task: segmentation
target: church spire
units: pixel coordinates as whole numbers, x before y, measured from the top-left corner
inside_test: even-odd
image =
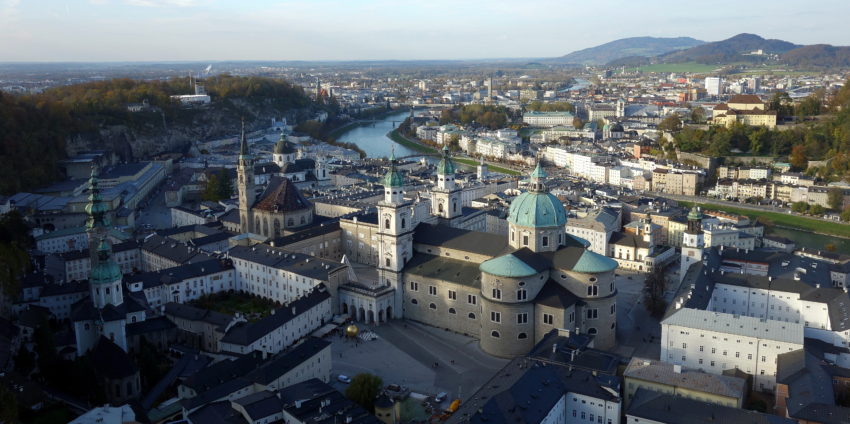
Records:
[[[250,154],[248,147],[247,138],[246,140],[245,132],[244,117],[242,118],[241,127],[240,150],[240,156],[249,156]]]
[[[546,191],[544,181],[548,176],[541,165],[539,159],[535,168],[530,175],[530,180],[531,184],[530,191],[541,192]]]
[[[87,223],[86,225],[89,230],[93,230],[97,228],[107,228],[109,225],[109,220],[106,214],[108,210],[108,206],[102,202],[99,186],[99,183],[96,166],[92,166],[92,171],[89,181],[90,187],[89,202],[86,206],[85,209],[88,215]]]

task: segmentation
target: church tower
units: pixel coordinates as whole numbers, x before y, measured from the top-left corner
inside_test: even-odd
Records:
[[[102,240],[106,238],[110,223],[108,215],[108,206],[102,202],[96,168],[92,166],[92,171],[89,182],[90,186],[89,202],[86,206],[85,209],[88,216],[86,224],[90,254],[91,264],[96,264],[98,243]]]
[[[432,190],[432,214],[441,218],[451,220],[462,215],[461,194],[461,190],[457,185],[455,178],[455,166],[450,156],[448,146],[444,146],[442,150],[442,157],[437,166],[436,176],[437,178],[436,185]]]
[[[687,228],[683,235],[683,240],[681,254],[680,277],[680,281],[684,278],[685,274],[691,265],[702,260],[704,244],[704,235],[701,227],[701,223],[703,216],[701,211],[695,204],[687,216],[688,221]]]
[[[93,263],[89,278],[90,292],[93,305],[96,309],[101,309],[109,305],[117,306],[123,304],[122,279],[122,274],[120,268],[112,257],[112,252],[111,247],[106,240],[101,240],[97,247],[97,261]]]
[[[247,140],[245,134],[244,121],[243,119],[240,143],[240,151],[237,168],[238,178],[237,184],[238,188],[240,223],[240,231],[243,233],[251,232],[253,228],[251,224],[253,220],[252,208],[254,204],[256,195],[254,185],[254,159],[249,150]]]
[[[487,164],[484,160],[483,154],[480,159],[479,165],[477,167],[477,178],[479,182],[484,182],[487,178],[489,173]]]
[[[378,203],[378,268],[381,284],[395,288],[395,305],[393,309],[395,316],[387,318],[401,318],[401,311],[403,288],[402,271],[407,261],[412,258],[413,231],[414,227],[412,213],[411,202],[405,200],[403,196],[403,178],[396,168],[394,154],[390,158],[390,166],[382,181],[384,188],[384,199]]]

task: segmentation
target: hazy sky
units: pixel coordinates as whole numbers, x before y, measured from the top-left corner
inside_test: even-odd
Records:
[[[316,60],[445,59],[524,57],[553,57],[623,37],[640,36],[689,36],[708,41],[720,40],[744,31],[803,44],[822,43],[850,46],[850,32],[844,22],[850,11],[849,0],[735,0],[696,1],[638,0],[355,0],[0,0],[0,61]]]

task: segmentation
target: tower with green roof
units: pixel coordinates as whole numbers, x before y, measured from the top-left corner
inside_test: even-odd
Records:
[[[102,309],[108,305],[112,305],[117,306],[123,304],[122,279],[122,273],[119,266],[112,257],[112,248],[106,240],[101,240],[98,244],[96,262],[93,262],[89,277],[89,282],[91,299],[94,307],[98,309]]]
[[[253,219],[252,208],[255,202],[255,198],[256,194],[254,184],[254,166],[255,160],[249,149],[245,133],[244,121],[243,119],[240,140],[240,152],[238,158],[237,170],[238,178],[237,185],[238,191],[240,223],[240,229],[244,234],[252,231],[252,223]]]
[[[509,226],[508,233],[510,245],[517,249],[525,247],[535,252],[555,251],[564,243],[566,235],[565,228],[567,220],[565,207],[557,197],[548,192],[545,182],[547,175],[539,162],[529,177],[528,190],[515,198],[511,203],[507,220]]]
[[[455,165],[452,159],[448,146],[444,146],[442,150],[442,156],[437,166],[436,173],[436,182],[435,186],[432,190],[432,202],[431,209],[433,215],[450,220],[448,225],[452,225],[452,219],[462,216],[461,194],[461,190],[457,185],[455,178]]]
[[[400,305],[403,291],[401,284],[403,280],[401,273],[407,261],[411,259],[413,254],[413,234],[415,228],[412,203],[405,200],[403,194],[404,178],[397,168],[395,156],[391,154],[387,171],[381,181],[384,191],[384,199],[377,204],[378,219],[378,251],[377,266],[381,283],[395,288],[396,305]],[[394,308],[394,312],[397,316],[387,318],[396,318],[401,317],[401,308]]]
[[[283,169],[286,164],[295,162],[295,155],[296,151],[292,143],[287,140],[285,134],[282,133],[273,150],[273,162]]]
[[[703,214],[700,208],[695,204],[687,215],[688,224],[683,236],[680,266],[680,279],[684,278],[685,274],[691,265],[702,260],[704,249],[704,234],[701,227],[701,222],[703,218]]]
[[[86,224],[91,261],[94,263],[96,256],[97,247],[100,240],[105,238],[110,226],[109,211],[109,207],[102,200],[97,172],[97,168],[93,166],[89,182],[90,187],[89,202],[86,206],[85,210],[88,216]]]

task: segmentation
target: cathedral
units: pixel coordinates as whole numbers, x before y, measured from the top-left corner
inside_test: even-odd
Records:
[[[430,194],[430,202],[405,199],[404,179],[392,161],[383,179],[384,197],[378,204],[376,213],[340,220],[345,257],[358,259],[363,264],[377,268],[377,277],[372,281],[359,281],[340,286],[339,295],[340,312],[368,322],[399,318],[410,319],[477,338],[484,352],[501,357],[515,357],[526,353],[547,333],[555,328],[594,335],[595,348],[608,349],[615,345],[616,323],[616,290],[614,279],[617,262],[589,250],[587,241],[565,234],[566,212],[561,202],[549,192],[545,183],[547,176],[539,164],[530,175],[530,190],[513,199],[508,216],[508,237],[464,229],[460,192],[455,180],[455,166],[448,151],[444,149],[436,170],[435,185]],[[364,254],[363,249],[374,251],[372,255]]]
[[[243,124],[237,168],[238,207],[239,213],[239,228],[242,233],[253,233],[272,238],[284,236],[308,227],[313,223],[314,207],[311,202],[304,197],[292,179],[284,175],[271,177],[264,191],[257,198],[254,174],[255,159],[249,150]],[[273,158],[282,168],[285,173],[286,165],[296,163],[293,149],[281,140],[275,148]],[[320,172],[326,172],[323,167]]]

